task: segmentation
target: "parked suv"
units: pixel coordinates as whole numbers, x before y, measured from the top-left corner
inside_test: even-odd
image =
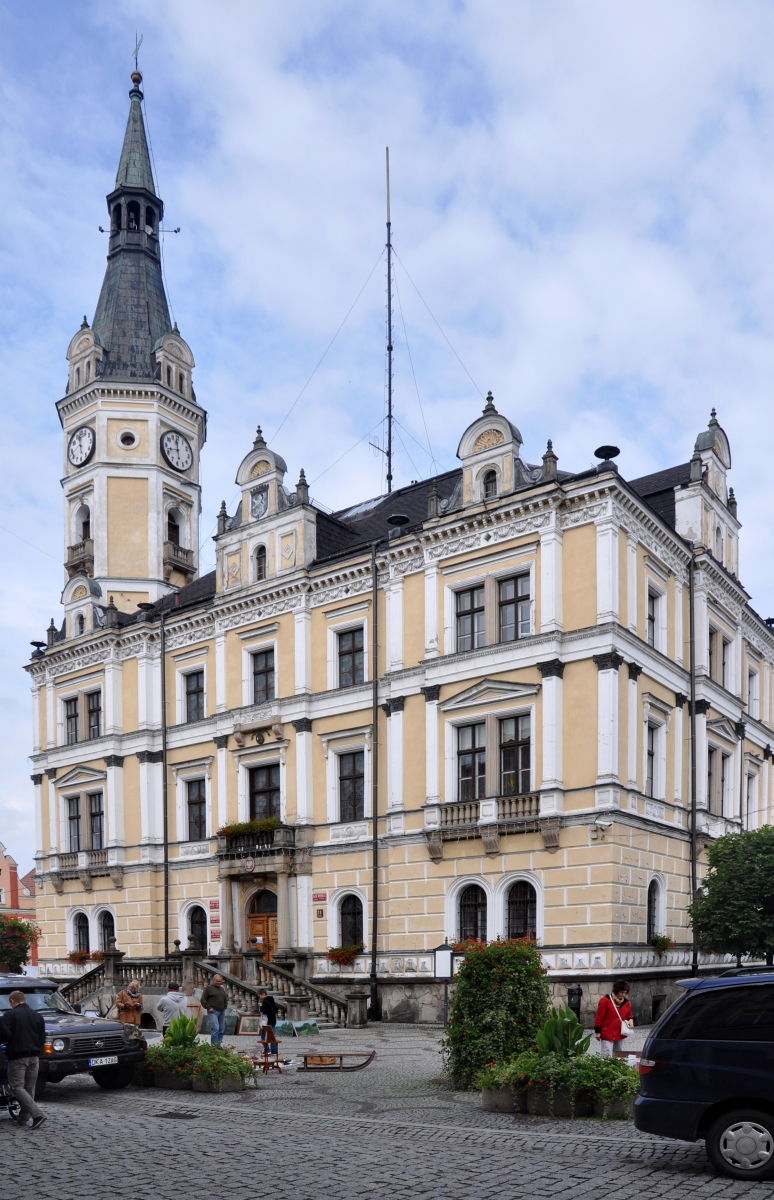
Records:
[[[758,1180],[774,1177],[774,975],[762,968],[731,970],[716,978],[687,980],[679,984],[688,992],[657,1022],[644,1047],[640,1064],[641,1088],[635,1103],[635,1125],[640,1131],[691,1141],[704,1139],[708,1156],[716,1169],[735,1179]]]
[[[25,976],[0,975],[0,1013],[10,1009],[9,993],[16,990],[23,992],[30,1007],[40,1011],[45,1020],[46,1040],[41,1060],[35,1097],[40,1100],[47,1082],[59,1082],[68,1075],[88,1072],[102,1088],[111,1089],[125,1088],[132,1080],[136,1064],[144,1059],[145,1045],[138,1027],[98,1017],[84,1017],[63,998],[55,984]]]

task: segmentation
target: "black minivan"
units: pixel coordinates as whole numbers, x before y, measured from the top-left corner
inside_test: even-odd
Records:
[[[708,1156],[717,1170],[736,1179],[759,1180],[774,1177],[774,975],[760,968],[732,970],[719,977],[681,981],[688,994],[669,1009],[654,1028],[642,1050],[640,1094],[635,1101],[635,1126],[651,1134],[691,1141],[704,1139]]]

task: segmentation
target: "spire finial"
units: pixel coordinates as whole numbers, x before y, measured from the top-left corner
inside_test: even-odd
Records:
[[[719,424],[716,413],[716,409],[713,407],[711,410],[711,414],[709,423],[709,427],[720,425]]]
[[[256,431],[256,436],[253,445],[253,449],[259,449],[266,448],[266,443],[264,438],[263,438],[261,426],[258,424]]]
[[[83,329],[89,328],[89,327],[86,315],[84,315],[83,318],[82,324],[80,328]]]
[[[217,537],[225,533],[228,520],[228,516],[225,499],[223,500],[217,516]]]
[[[555,480],[557,477],[557,465],[558,459],[553,450],[552,440],[548,439],[547,444],[547,448],[542,460],[543,461],[542,478],[545,480]]]
[[[492,391],[490,389],[487,394],[486,403],[483,412],[485,415],[498,413],[494,404]]]
[[[296,495],[297,503],[302,504],[309,504],[309,489],[303,466],[300,470],[299,477],[296,487]]]

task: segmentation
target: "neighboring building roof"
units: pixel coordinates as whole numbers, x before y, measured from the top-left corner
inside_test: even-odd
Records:
[[[20,888],[26,888],[31,896],[35,897],[35,869],[33,868],[24,876],[19,879],[19,884]]]
[[[690,462],[689,462],[629,481],[628,485],[660,516],[674,529],[675,525],[675,489],[690,482]]]

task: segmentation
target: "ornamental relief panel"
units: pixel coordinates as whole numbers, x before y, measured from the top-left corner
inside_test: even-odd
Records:
[[[508,523],[454,538],[444,542],[428,545],[425,550],[425,559],[431,561],[453,556],[467,550],[484,548],[492,541],[499,542],[531,532],[536,532],[548,526],[552,520],[552,515],[543,511]]]
[[[486,450],[503,443],[505,439],[503,434],[500,430],[494,429],[489,429],[482,432],[476,440],[472,449],[472,453]]]

